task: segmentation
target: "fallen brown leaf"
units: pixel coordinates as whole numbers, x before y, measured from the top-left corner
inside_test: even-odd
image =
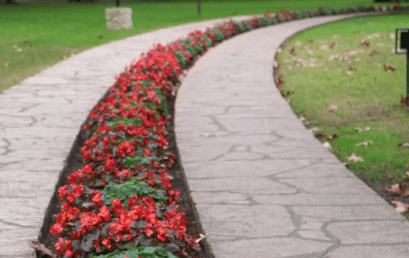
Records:
[[[331,105],[328,110],[330,112],[334,112],[338,111],[338,107],[334,105]]]
[[[281,78],[280,74],[279,76],[276,76],[275,79],[276,86],[279,87],[282,85],[283,81]]]
[[[204,132],[199,135],[204,138],[215,137],[215,134],[213,133],[208,132]]]
[[[369,131],[370,129],[370,127],[366,127],[362,129],[358,127],[357,127],[354,129],[358,131],[358,133],[359,133],[363,131]]]
[[[328,149],[332,148],[331,147],[330,143],[326,142],[323,143],[323,147],[324,147]]]
[[[355,155],[357,154],[353,153],[351,155],[346,157],[348,161],[360,162],[364,162],[365,160],[361,157]]]
[[[6,60],[5,58],[3,62],[3,67],[6,68],[7,68],[9,64]]]
[[[370,53],[371,56],[375,56],[378,52],[376,50],[372,50]]]
[[[103,39],[103,35],[99,35],[98,37],[99,39]]]
[[[310,131],[313,132],[317,131],[321,131],[322,130],[316,127],[313,128],[311,128]]]
[[[340,137],[336,134],[331,135],[333,136],[329,136],[328,135],[327,140],[333,140],[337,138],[338,138]]]
[[[369,144],[373,144],[373,141],[367,141],[365,142],[364,142],[356,144],[356,146],[359,146],[364,145],[366,148],[368,145]]]
[[[400,103],[404,105],[409,106],[409,97],[408,96],[404,97],[405,96],[401,95],[401,99]]]
[[[57,255],[51,251],[46,248],[45,246],[40,243],[36,241],[30,241],[29,244],[31,247],[40,252],[44,255],[47,255],[52,258],[57,258]]]
[[[274,68],[276,70],[278,70],[280,66],[280,64],[278,62],[274,61],[273,69]]]
[[[390,33],[389,38],[393,40],[395,40],[395,34],[394,33]]]
[[[409,147],[409,143],[401,143],[400,142],[399,147],[404,148]]]
[[[395,205],[395,210],[396,210],[401,213],[407,213],[409,210],[409,204],[403,203],[402,202],[393,200],[393,201],[390,202],[394,205]]]
[[[369,47],[370,45],[369,41],[364,40],[362,41],[361,42],[359,46],[364,47]]]
[[[194,241],[197,243],[198,243],[203,239],[207,237],[208,233],[206,234],[199,234],[199,238]]]
[[[325,138],[326,136],[327,135],[320,133],[318,133],[314,135],[316,138]]]
[[[293,47],[291,47],[289,53],[291,55],[295,56],[295,48]]]
[[[402,198],[406,198],[405,197],[409,196],[409,190],[408,192],[406,181],[402,181],[399,185],[400,191],[400,195],[398,195]]]
[[[23,50],[16,45],[13,45],[13,49],[18,52],[21,52]]]
[[[400,189],[399,184],[393,184],[395,185],[391,185],[385,192],[385,194],[389,193],[390,192],[399,193],[400,191]]]
[[[395,67],[394,69],[389,63],[388,65],[384,65],[384,70],[387,72],[391,72],[395,71]]]

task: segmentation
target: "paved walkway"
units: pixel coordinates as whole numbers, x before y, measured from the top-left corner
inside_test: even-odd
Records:
[[[45,211],[52,196],[59,173],[83,122],[92,108],[104,94],[109,86],[113,85],[116,76],[135,59],[139,59],[140,54],[147,51],[156,43],[166,44],[186,35],[190,32],[197,29],[205,30],[207,26],[211,26],[222,20],[215,20],[205,22],[189,24],[155,31],[97,47],[74,56],[24,81],[0,94],[0,257],[5,258],[31,257],[32,249],[27,245],[27,240],[37,240],[38,234],[43,221]],[[236,17],[240,20],[248,17]]]
[[[223,43],[202,57],[185,79],[177,103],[177,136],[182,158],[199,212],[217,258],[228,257],[247,257],[254,254],[260,257],[289,257],[306,253],[303,257],[318,257],[327,251],[337,257],[377,257],[372,253],[379,250],[380,257],[406,257],[409,239],[408,223],[382,200],[349,172],[303,128],[274,87],[271,69],[274,51],[283,40],[299,29],[341,17],[326,17],[289,23],[248,33]],[[65,159],[78,132],[89,111],[114,81],[114,77],[127,65],[155,43],[167,43],[185,35],[192,30],[214,25],[216,20],[160,30],[91,49],[62,62],[11,88],[0,96],[0,258],[30,257],[31,250],[25,242],[37,238],[44,214]],[[215,138],[199,138],[200,132],[215,132]]]
[[[181,157],[192,195],[210,244],[217,258],[262,258],[285,257],[313,258],[317,257],[346,258],[398,258],[409,257],[409,223],[380,197],[341,164],[339,160],[322,146],[297,118],[274,85],[272,66],[276,50],[284,40],[300,30],[340,18],[334,17],[325,17],[296,21],[253,31],[233,38],[221,44],[204,55],[189,72],[178,93],[176,105],[176,136]],[[214,133],[215,137],[203,138],[200,133]]]

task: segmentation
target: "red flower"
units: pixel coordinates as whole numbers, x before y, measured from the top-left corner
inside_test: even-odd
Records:
[[[110,238],[104,238],[102,242],[102,244],[108,248],[109,250],[111,247],[110,242],[111,242]]]

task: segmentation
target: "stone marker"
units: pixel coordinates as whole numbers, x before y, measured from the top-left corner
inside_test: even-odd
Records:
[[[128,29],[132,29],[133,25],[132,20],[132,10],[131,8],[127,8],[121,7],[120,8],[116,7],[117,8],[106,8],[107,29],[111,30]]]

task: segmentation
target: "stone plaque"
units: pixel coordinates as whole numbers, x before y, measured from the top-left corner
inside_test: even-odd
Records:
[[[115,8],[106,8],[106,10],[107,28],[110,30],[129,29],[133,28],[132,17],[132,9],[130,8],[118,7]]]

